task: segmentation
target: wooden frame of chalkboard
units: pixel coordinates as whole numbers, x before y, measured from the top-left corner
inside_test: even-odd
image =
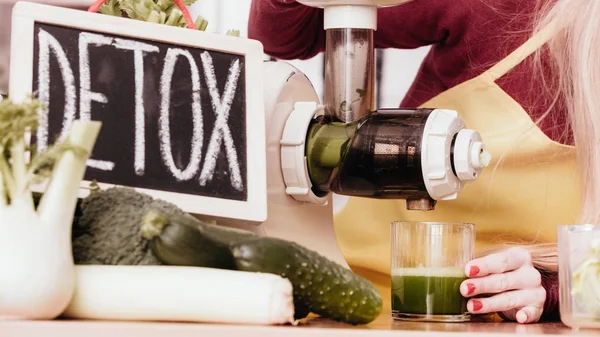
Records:
[[[187,212],[253,223],[264,222],[267,216],[266,148],[263,73],[263,47],[258,41],[65,8],[19,1],[13,8],[10,78],[10,97],[19,101],[34,92],[48,108],[41,115],[40,130],[31,135],[31,141],[40,148],[64,134],[73,119],[101,120],[103,124],[80,190],[80,198],[88,194],[90,181],[96,180],[102,189],[113,186],[127,186],[175,204]],[[37,185],[33,190],[42,190],[45,186]]]

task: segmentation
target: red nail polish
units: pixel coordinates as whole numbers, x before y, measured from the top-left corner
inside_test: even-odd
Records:
[[[473,311],[477,311],[481,310],[483,306],[482,302],[477,300],[474,300],[472,301]]]
[[[469,276],[476,276],[480,271],[479,267],[475,266],[471,266],[469,272]]]
[[[466,284],[467,288],[467,295],[468,295],[472,294],[475,290],[475,288],[474,284],[470,283],[468,283]]]

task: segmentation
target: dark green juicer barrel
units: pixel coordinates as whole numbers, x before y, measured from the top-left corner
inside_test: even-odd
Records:
[[[421,144],[424,127],[432,109],[381,109],[367,115],[353,123],[326,122],[321,118],[317,119],[310,125],[307,136],[306,149],[308,170],[313,186],[313,191],[317,196],[332,192],[342,195],[384,199],[420,199],[429,197],[422,175],[421,158]]]

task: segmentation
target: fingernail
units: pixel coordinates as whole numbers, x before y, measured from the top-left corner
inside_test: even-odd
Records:
[[[482,302],[477,300],[474,300],[472,301],[473,311],[477,311],[481,310],[483,306]]]
[[[468,283],[466,284],[467,288],[467,295],[468,295],[472,294],[475,290],[475,288],[474,284],[470,283]]]
[[[479,267],[475,266],[472,266],[470,267],[469,276],[476,276],[480,271]]]

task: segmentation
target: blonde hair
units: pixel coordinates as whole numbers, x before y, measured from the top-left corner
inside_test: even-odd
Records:
[[[579,223],[600,223],[600,200],[600,0],[550,0],[540,7],[537,18],[534,22],[533,35],[552,24],[555,33],[545,46],[535,53],[534,62],[537,72],[536,80],[544,81],[546,92],[540,94],[549,97],[552,103],[550,108],[537,122],[546,117],[553,107],[560,101],[564,107],[576,150],[581,183],[582,199]],[[530,251],[533,264],[539,269],[556,273],[558,262],[556,244],[521,244],[520,246]],[[549,83],[540,75],[544,73],[542,67],[551,67],[553,77]],[[545,56],[547,62],[541,62]]]
[[[600,209],[596,204],[600,199],[600,87],[600,17],[600,1],[594,0],[558,0],[539,23],[538,27],[554,24],[560,29],[546,47],[550,56],[554,72],[557,77],[558,90],[564,101],[567,115],[574,138],[581,178],[582,196],[582,206],[579,218],[579,223],[600,223]]]

